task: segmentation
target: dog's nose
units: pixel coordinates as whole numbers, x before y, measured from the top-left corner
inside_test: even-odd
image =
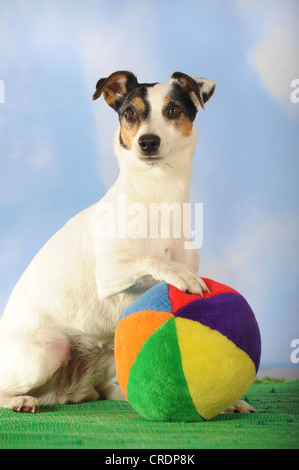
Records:
[[[140,136],[140,137],[138,141],[140,147],[144,153],[148,155],[153,154],[157,151],[160,145],[161,141],[160,137],[156,135],[152,134],[147,134]]]

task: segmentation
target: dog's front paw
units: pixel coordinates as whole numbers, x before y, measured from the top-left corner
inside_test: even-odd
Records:
[[[13,398],[10,407],[13,411],[17,412],[30,413],[34,413],[38,412],[39,409],[38,402],[34,397],[28,396],[18,396]]]
[[[242,400],[238,400],[238,401],[222,412],[222,414],[235,413],[256,413],[256,410],[250,405],[246,402]]]
[[[191,294],[195,294],[203,296],[203,291],[209,292],[209,290],[205,283],[196,273],[189,269],[184,266],[179,266],[174,269],[168,269],[163,277],[164,281],[172,285],[183,292]]]

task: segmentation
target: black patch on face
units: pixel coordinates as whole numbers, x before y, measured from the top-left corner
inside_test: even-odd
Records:
[[[180,85],[175,83],[172,85],[172,89],[169,95],[172,99],[180,105],[185,113],[190,119],[193,122],[195,119],[197,112],[196,106],[194,104],[187,91],[185,91],[183,87]]]
[[[149,87],[152,87],[158,83],[158,82],[154,83],[150,83],[138,84],[136,87],[136,82],[129,78],[127,85],[127,94],[126,94],[122,97],[116,100],[113,106],[114,109],[120,114],[121,111],[125,102],[129,99],[131,99],[135,96],[141,96],[142,98],[142,93],[147,93],[141,90],[143,90]]]
[[[139,97],[144,101],[146,107],[145,111],[145,115],[141,116],[145,119],[147,117],[150,111],[150,105],[147,99],[147,88],[150,86],[154,86],[154,84],[141,84],[126,95],[124,99],[119,107],[118,112],[120,121],[122,117],[125,110],[129,105],[130,107],[130,103],[134,98]]]

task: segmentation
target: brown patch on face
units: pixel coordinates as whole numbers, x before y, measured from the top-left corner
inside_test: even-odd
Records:
[[[121,125],[120,134],[122,142],[126,148],[126,149],[130,150],[132,148],[134,139],[139,129],[141,124],[144,119],[144,114],[146,110],[146,105],[142,98],[138,97],[135,97],[127,104],[126,109],[132,109],[135,114],[135,118],[130,121],[127,120],[124,114],[121,120]]]
[[[171,97],[165,97],[165,105],[163,111],[163,115],[168,124],[175,126],[174,127],[178,130],[186,137],[191,135],[193,127],[193,123],[186,113],[183,110],[179,103],[175,103]]]
[[[124,118],[123,118],[120,131],[121,139],[126,148],[126,149],[131,150],[132,146],[133,146],[133,142],[136,135],[140,126],[140,124],[137,120],[133,125],[124,121]]]
[[[174,125],[177,126],[184,136],[190,136],[192,132],[193,124],[192,122],[187,115],[183,114],[183,117],[180,123],[180,119],[176,122],[178,123]]]
[[[140,115],[144,113],[146,109],[146,106],[144,100],[140,97],[136,97],[134,98],[133,98],[130,104],[134,107],[136,112]]]

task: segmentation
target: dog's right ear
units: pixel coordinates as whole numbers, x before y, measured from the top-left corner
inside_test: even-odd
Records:
[[[130,91],[135,88],[138,84],[137,78],[133,73],[126,71],[119,71],[112,74],[107,78],[103,78],[98,81],[96,85],[96,90],[93,96],[93,101],[100,97],[102,93],[108,105],[117,111],[123,100],[125,95]]]

